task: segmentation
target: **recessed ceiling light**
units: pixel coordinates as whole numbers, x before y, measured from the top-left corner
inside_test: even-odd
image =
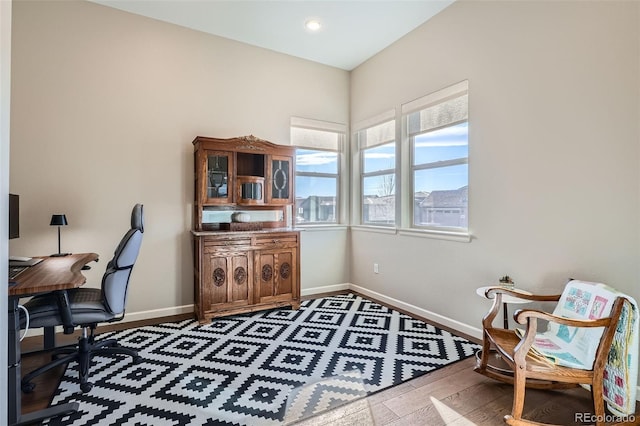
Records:
[[[314,32],[318,31],[322,27],[321,23],[318,20],[312,19],[305,21],[305,27],[310,31]]]

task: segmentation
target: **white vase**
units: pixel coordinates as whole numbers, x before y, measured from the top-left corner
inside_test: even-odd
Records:
[[[236,212],[231,215],[231,220],[234,222],[249,222],[250,220],[250,216],[248,213],[242,212]]]

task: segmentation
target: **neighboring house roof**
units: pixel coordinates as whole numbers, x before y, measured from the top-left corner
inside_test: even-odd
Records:
[[[296,200],[296,204],[304,208],[304,207],[310,203],[312,198],[315,199],[315,202],[323,206],[332,206],[336,205],[334,196],[311,196],[303,199],[299,196]]]
[[[453,190],[433,190],[420,204],[421,207],[462,207],[466,206],[468,197],[468,186],[466,186]]]
[[[430,192],[424,191],[419,191],[414,193],[414,202],[416,202],[417,201],[419,203],[430,195]]]
[[[382,205],[391,204],[395,202],[395,196],[393,193],[392,195],[378,196],[365,196],[364,200],[364,204],[377,205]]]

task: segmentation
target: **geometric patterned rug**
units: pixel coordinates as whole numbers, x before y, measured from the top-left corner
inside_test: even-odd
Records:
[[[138,350],[144,361],[133,366],[130,357],[95,357],[90,371],[93,388],[86,395],[80,392],[77,377],[77,363],[69,364],[52,403],[79,402],[79,411],[71,416],[49,420],[50,425],[268,425],[289,424],[427,373],[473,355],[481,347],[461,337],[353,294],[346,294],[304,301],[298,311],[285,308],[220,318],[203,325],[193,320],[149,326],[102,334],[97,338],[117,338],[122,345]]]

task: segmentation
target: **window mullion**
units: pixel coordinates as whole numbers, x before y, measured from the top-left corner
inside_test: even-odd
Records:
[[[296,173],[297,176],[314,177],[334,178],[338,178],[340,174],[334,173],[326,173],[318,172],[300,171]]]
[[[395,169],[387,169],[383,170],[380,170],[372,172],[362,173],[362,177],[371,177],[387,175],[391,175],[395,174]]]
[[[413,165],[412,168],[414,170],[421,170],[439,168],[463,164],[468,164],[468,157],[463,157],[465,158],[461,158],[441,161],[430,163],[425,163],[417,165]]]

